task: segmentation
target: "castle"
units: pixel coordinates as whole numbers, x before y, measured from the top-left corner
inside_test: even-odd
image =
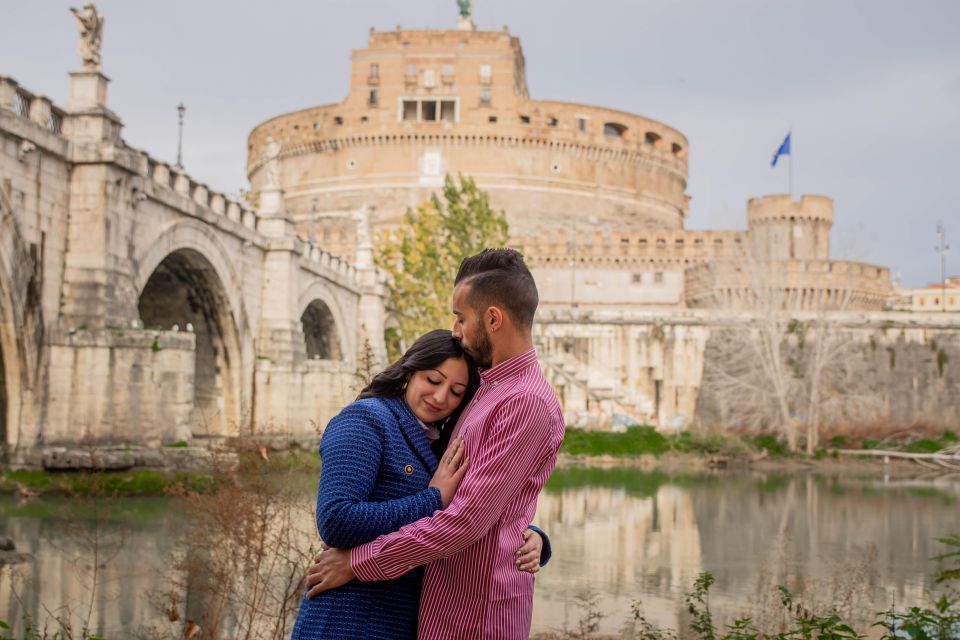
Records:
[[[700,308],[736,285],[729,282],[708,282],[699,266],[719,259],[736,261],[744,251],[763,261],[788,261],[791,283],[808,309],[825,300],[849,299],[848,308],[881,311],[892,292],[887,268],[829,260],[829,234],[833,219],[832,201],[819,196],[754,198],[748,205],[749,231],[685,231],[688,141],[679,131],[651,119],[602,107],[531,99],[527,87],[524,55],[518,38],[505,31],[478,31],[468,19],[455,30],[402,30],[370,33],[368,47],[353,53],[350,91],[342,103],[311,108],[273,118],[256,127],[249,137],[248,172],[253,191],[264,185],[267,141],[279,146],[280,180],[286,206],[301,233],[349,260],[356,254],[356,210],[366,209],[374,230],[399,224],[406,209],[425,201],[449,173],[471,176],[490,196],[493,207],[507,212],[513,244],[524,251],[537,279],[544,308]]]
[[[829,197],[777,195],[753,198],[747,204],[747,230],[696,231],[683,228],[690,206],[686,191],[689,142],[680,131],[648,118],[602,107],[530,98],[521,41],[507,31],[480,31],[468,17],[450,30],[371,30],[367,47],[353,52],[350,89],[344,101],[277,116],[255,127],[248,139],[248,175],[254,192],[264,184],[268,145],[277,146],[284,203],[301,235],[350,260],[356,255],[358,210],[376,233],[401,223],[404,211],[426,200],[448,174],[471,176],[509,220],[512,245],[523,251],[540,289],[539,347],[572,422],[607,420],[616,412],[664,426],[688,424],[695,419],[709,329],[736,310],[754,307],[754,276],[775,272],[783,307],[796,312],[883,313],[894,292],[887,267],[831,259],[829,237],[835,214]]]

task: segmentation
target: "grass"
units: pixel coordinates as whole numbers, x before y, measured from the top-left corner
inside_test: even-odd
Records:
[[[13,494],[20,488],[44,495],[60,495],[83,496],[98,495],[121,496],[160,496],[166,494],[175,487],[183,487],[189,490],[202,492],[209,489],[215,481],[212,475],[201,473],[167,472],[147,470],[104,472],[55,472],[35,470],[0,471],[0,494]]]
[[[569,454],[595,456],[605,455],[618,456],[633,456],[646,454],[661,455],[671,450],[671,445],[667,438],[652,427],[635,425],[627,428],[625,432],[588,431],[570,427],[566,431],[561,451]]]

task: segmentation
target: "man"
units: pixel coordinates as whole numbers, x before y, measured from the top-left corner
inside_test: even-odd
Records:
[[[458,272],[453,293],[454,335],[481,368],[481,386],[452,434],[463,438],[470,467],[448,508],[349,551],[329,550],[319,557],[308,578],[311,594],[345,584],[355,577],[363,581],[392,579],[428,562],[421,599],[418,634],[421,640],[519,640],[528,638],[532,613],[533,575],[516,570],[513,556],[535,511],[537,495],[551,473],[563,435],[563,417],[557,398],[541,371],[532,342],[532,323],[539,299],[535,283],[519,252],[508,249],[488,249],[463,261]],[[440,464],[449,464],[449,455]]]

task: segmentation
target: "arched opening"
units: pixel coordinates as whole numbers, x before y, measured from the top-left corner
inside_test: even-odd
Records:
[[[627,129],[627,126],[617,123],[609,122],[604,124],[604,135],[610,137],[623,137]]]
[[[194,249],[179,249],[166,256],[151,274],[140,295],[137,307],[145,329],[172,330],[175,325],[180,331],[192,331],[195,335],[194,394],[194,417],[192,426],[196,435],[225,435],[228,426],[238,422],[236,378],[239,366],[239,348],[234,320],[221,278],[207,259]]]
[[[654,132],[646,132],[644,138],[646,143],[655,146],[659,146],[661,136]]]
[[[307,357],[311,359],[342,360],[342,353],[335,320],[329,306],[321,300],[315,299],[307,307],[301,317],[302,328],[304,336]]]

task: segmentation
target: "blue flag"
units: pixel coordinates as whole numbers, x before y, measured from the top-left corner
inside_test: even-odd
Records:
[[[779,157],[783,155],[790,155],[791,151],[791,134],[789,131],[783,142],[780,146],[777,151],[772,158],[771,167],[776,167]]]

